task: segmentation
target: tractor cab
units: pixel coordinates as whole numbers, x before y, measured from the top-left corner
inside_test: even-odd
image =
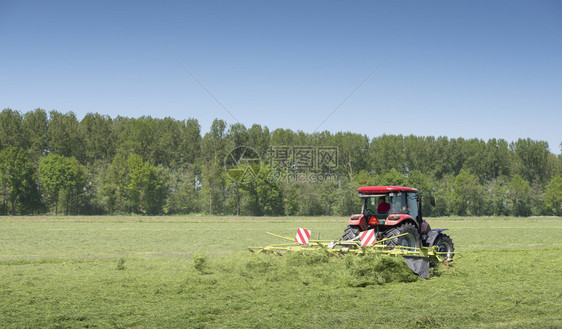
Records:
[[[377,239],[388,239],[394,236],[403,235],[397,238],[389,240],[388,245],[392,247],[396,245],[418,248],[422,245],[431,247],[443,229],[431,230],[429,223],[422,218],[422,199],[429,197],[431,205],[435,204],[434,198],[428,195],[420,194],[417,188],[398,186],[365,186],[358,189],[358,197],[362,199],[362,208],[360,214],[352,215],[349,220],[349,224],[342,237],[343,241],[357,239],[361,231],[373,229]]]
[[[391,214],[408,214],[413,218],[418,218],[418,202],[416,192],[405,193],[407,192],[397,191],[399,192],[390,192],[386,194],[359,194],[363,201],[362,211],[361,213],[368,217],[374,216],[378,219],[380,224],[384,224],[387,217]]]
[[[358,196],[363,200],[361,214],[351,216],[350,221],[350,225],[358,225],[363,231],[369,226],[391,226],[399,224],[405,221],[409,221],[420,230],[423,222],[420,209],[420,200],[417,189],[413,188],[398,186],[366,186],[358,189]],[[379,227],[379,232],[385,229]]]

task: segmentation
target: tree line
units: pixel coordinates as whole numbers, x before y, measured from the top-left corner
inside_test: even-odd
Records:
[[[208,132],[203,135],[197,119],[154,118],[147,116],[137,118],[115,117],[90,112],[79,121],[75,114],[38,109],[25,113],[5,108],[0,114],[0,184],[1,194],[0,215],[29,214],[180,214],[201,213],[227,215],[307,215],[348,215],[360,211],[356,188],[366,185],[405,185],[419,188],[422,192],[436,196],[436,207],[423,206],[424,216],[509,215],[516,216],[549,215],[562,216],[562,156],[551,153],[547,143],[526,138],[511,142],[501,139],[489,140],[407,135],[383,135],[370,139],[365,134],[350,132],[328,132],[308,133],[286,129],[271,130],[256,123],[248,128],[239,123],[229,124],[222,120],[214,120]]]

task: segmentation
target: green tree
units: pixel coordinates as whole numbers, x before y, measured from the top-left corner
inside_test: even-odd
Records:
[[[358,183],[353,180],[352,181],[342,182],[341,181],[340,186],[336,193],[336,198],[334,208],[334,215],[348,216],[350,215],[359,213],[361,210],[361,199],[357,197],[357,188],[361,185],[366,186]]]
[[[128,185],[128,169],[127,156],[121,153],[117,153],[113,159],[111,165],[107,168],[101,190],[102,196],[100,204],[105,208],[108,213],[124,213],[130,210],[130,206],[128,203],[128,198],[126,186]]]
[[[283,195],[284,213],[288,216],[294,216],[299,214],[299,207],[300,201],[298,197],[298,192],[297,185],[292,183],[284,182],[280,182],[283,190]]]
[[[483,140],[477,139],[471,139],[465,141],[463,149],[466,155],[466,159],[462,166],[463,168],[475,173],[481,181],[487,181],[490,177],[488,159],[487,152],[488,148],[486,144]]]
[[[33,205],[39,205],[40,202],[35,181],[35,174],[33,166],[29,160],[24,150],[18,148],[10,147],[0,151],[0,185],[2,192],[4,212],[7,212],[7,205],[10,204],[11,214],[15,216],[17,207],[23,208],[23,204],[30,205],[33,210]]]
[[[0,112],[0,149],[8,147],[16,147],[20,148],[27,149],[27,140],[26,136],[23,132],[22,125],[23,117],[20,112],[8,108]]]
[[[374,177],[371,175],[365,170],[361,170],[353,176],[351,180],[348,182],[353,183],[352,185],[354,190],[362,186],[370,186],[377,185],[377,178],[379,177]]]
[[[224,214],[226,197],[226,179],[224,172],[224,165],[221,165],[220,162],[215,161],[211,161],[206,163],[202,171],[202,182],[201,191],[203,196],[201,208],[206,210],[207,213],[212,214]]]
[[[518,174],[527,181],[533,183],[535,182],[541,184],[541,185],[549,180],[547,173],[548,163],[548,143],[544,141],[535,141],[529,138],[525,139],[519,139],[517,142],[509,144],[515,155],[513,167],[514,172]]]
[[[242,204],[244,196],[244,187],[247,183],[243,179],[247,180],[257,178],[253,176],[249,178],[238,175],[240,177],[232,177],[235,179],[226,179],[225,184],[227,189],[226,198],[227,207],[226,208],[226,213],[235,213],[236,215],[240,215],[242,210]],[[249,135],[245,125],[238,123],[230,125],[226,138],[231,148],[240,148],[244,149],[249,147]],[[259,214],[261,211],[256,203],[257,208],[251,210],[252,214]],[[245,168],[250,168],[245,165],[240,165],[238,170],[245,172]],[[233,174],[232,169],[229,175]],[[239,155],[235,155],[236,158]]]
[[[96,113],[87,113],[80,123],[80,131],[84,141],[84,157],[86,165],[91,165],[98,161],[109,161],[113,158],[115,151],[116,136],[113,127],[113,121],[109,116]]]
[[[144,162],[140,156],[131,154],[127,160],[129,173],[129,180],[126,186],[131,205],[131,211],[136,213],[153,214],[161,213],[163,205],[165,200],[164,185],[157,172],[155,167],[151,166],[148,162]]]
[[[24,116],[22,124],[23,133],[27,136],[29,143],[28,153],[35,164],[39,163],[40,159],[44,156],[45,152],[48,148],[48,137],[47,133],[48,125],[48,118],[47,113],[43,110],[39,108],[33,111],[27,112]]]
[[[487,157],[485,170],[487,179],[493,179],[497,178],[501,176],[508,176],[509,174],[511,158],[512,156],[509,150],[507,141],[503,139],[497,139],[499,140],[494,139],[490,139],[487,143],[486,157]]]
[[[558,168],[557,173],[560,175],[562,175],[562,142],[561,144],[561,155],[560,153],[557,157],[558,161]]]
[[[141,156],[146,161],[158,164],[162,159],[158,158],[157,145],[157,137],[155,120],[149,116],[144,116],[139,118],[119,118],[114,121],[116,121],[117,147],[116,153],[127,154],[136,154]]]
[[[227,154],[232,148],[227,139],[226,122],[222,120],[215,119],[212,124],[209,132],[205,134],[202,141],[202,145],[203,157],[206,162],[213,161],[218,162],[216,161],[222,162]]]
[[[78,162],[78,161],[75,157],[65,158],[71,169],[71,178],[72,182],[65,188],[62,191],[62,203],[64,206],[65,215],[74,214],[72,215],[80,214],[85,207],[87,201],[85,196],[87,188],[87,175],[86,168]]]
[[[338,182],[332,181],[325,181],[321,182],[313,182],[314,186],[315,184],[320,195],[320,200],[321,206],[323,210],[323,215],[327,215],[331,216],[336,214],[337,207],[336,206],[338,194]]]
[[[446,153],[441,156],[445,156],[451,174],[458,175],[463,167],[467,159],[468,152],[467,141],[463,138],[454,138],[449,140]]]
[[[405,171],[406,164],[403,144],[404,140],[402,135],[383,135],[373,139],[369,146],[368,155],[369,153],[369,161],[372,166],[372,170],[377,174],[387,172],[393,169],[397,172],[402,173]]]
[[[432,182],[434,192],[433,193],[436,202],[436,206],[432,208],[431,212],[432,216],[450,216],[452,213],[449,204],[449,196],[451,189],[450,184],[451,186],[454,176],[447,174],[440,179],[434,178]]]
[[[203,202],[207,205],[202,209],[208,209],[208,214],[224,213],[226,198],[226,182],[224,162],[226,156],[232,149],[232,145],[228,139],[228,135],[226,130],[227,126],[226,121],[215,119],[212,124],[209,132],[204,135],[202,142],[202,153],[201,159],[204,163],[202,170],[202,192],[204,196]]]
[[[167,118],[155,120],[153,132],[155,135],[155,145],[152,157],[155,164],[167,167],[174,168],[188,164],[193,163],[200,153],[200,135],[199,126],[196,120],[192,119],[185,121],[180,121],[167,117]]]
[[[512,179],[508,187],[508,197],[512,204],[512,215],[517,216],[527,216],[531,215],[529,202],[530,198],[530,191],[531,191],[529,182],[524,179],[520,175],[516,174]]]
[[[556,174],[551,180],[547,188],[546,193],[545,205],[550,213],[557,216],[562,216],[562,176]]]
[[[230,214],[242,215],[242,205],[245,200],[244,195],[245,197],[245,192],[242,188],[241,183],[230,179],[226,179],[226,187],[227,191],[226,200],[227,205],[226,206],[225,213]]]
[[[56,111],[52,111],[49,113],[48,136],[48,141],[49,151],[66,157],[74,157],[82,163],[84,159],[83,153],[84,149],[83,137],[80,131],[79,123],[74,113],[70,112],[63,114]]]
[[[190,168],[180,168],[173,170],[168,169],[170,172],[166,174],[169,178],[169,189],[164,210],[166,214],[187,214],[201,211],[200,206],[200,190],[198,186],[199,180],[194,170],[191,166]]]
[[[478,177],[474,174],[463,168],[458,175],[451,182],[449,193],[449,206],[451,211],[458,215],[479,215],[481,210],[481,189],[480,189]]]
[[[227,137],[231,142],[232,147],[234,148],[235,147],[248,146],[249,136],[248,132],[246,128],[243,124],[239,123],[236,123],[231,125],[227,133]]]
[[[303,216],[314,216],[323,215],[327,212],[323,207],[320,193],[319,192],[317,184],[305,183],[295,183],[298,187],[297,192],[299,203],[299,210],[298,215]]]
[[[109,212],[128,212],[144,214],[155,214],[162,213],[167,196],[165,183],[160,176],[163,175],[158,172],[157,168],[144,161],[140,155],[132,154],[127,157],[121,154],[117,154],[107,171],[103,192],[105,196],[105,205]]]
[[[400,173],[394,168],[390,169],[387,173],[381,174],[376,176],[375,180],[376,184],[374,185],[402,186],[407,185],[407,179],[404,175]]]
[[[39,171],[41,184],[49,204],[55,206],[55,214],[58,214],[58,206],[61,192],[75,184],[72,165],[65,157],[57,154],[51,153],[44,158],[40,163],[39,167]]]
[[[433,195],[434,191],[434,187],[431,181],[429,176],[423,173],[418,170],[413,170],[408,173],[407,181],[406,186],[417,188],[421,195],[422,194]],[[432,216],[433,207],[432,207],[429,199],[424,199],[422,203],[422,216]]]
[[[430,194],[432,193],[433,187],[429,176],[425,174],[418,170],[413,170],[408,173],[407,181],[406,186],[417,188],[421,193],[425,193]]]
[[[494,215],[505,216],[509,215],[512,211],[509,202],[509,178],[506,176],[500,176],[495,179],[488,182],[488,187],[485,194],[487,203],[488,204],[486,212],[487,215]]]
[[[197,162],[201,155],[201,137],[200,126],[197,120],[193,118],[191,118],[183,122],[181,133],[181,142],[180,149],[184,157],[185,161],[189,164],[193,164]]]
[[[85,199],[84,207],[82,211],[83,214],[92,215],[107,214],[107,195],[104,194],[104,184],[106,181],[106,177],[108,169],[112,162],[104,161],[97,161],[93,164],[85,168],[86,172],[86,184],[84,194]]]
[[[435,141],[432,148],[431,153],[432,156],[430,160],[431,162],[431,173],[436,179],[440,180],[444,177],[451,174],[453,172],[449,154],[449,139],[444,136],[439,136]]]
[[[406,165],[408,171],[418,170],[419,172],[430,173],[433,169],[434,156],[432,150],[435,143],[435,138],[431,137],[420,137],[412,135],[404,137],[404,149]]]
[[[350,181],[354,174],[358,173],[362,170],[367,170],[368,166],[367,152],[369,147],[369,140],[367,136],[348,132],[343,133],[339,132],[335,134],[333,139],[336,145],[325,145],[328,146],[337,146],[338,150],[338,161],[339,159],[338,167],[347,172],[348,178]]]
[[[270,145],[275,146],[294,146],[299,145],[297,140],[298,140],[297,136],[292,130],[288,129],[285,129],[279,128],[275,130],[274,130],[271,137]]]
[[[248,131],[248,145],[256,150],[263,160],[265,159],[269,150],[270,141],[271,137],[270,134],[269,129],[258,124],[253,124],[251,128]]]
[[[283,193],[280,182],[273,178],[273,169],[269,166],[263,164],[259,170],[254,170],[255,175],[248,175],[245,179],[241,181],[241,188],[246,194],[245,203],[243,207],[249,214],[258,216],[265,215],[284,215],[284,206],[282,202],[283,198]]]

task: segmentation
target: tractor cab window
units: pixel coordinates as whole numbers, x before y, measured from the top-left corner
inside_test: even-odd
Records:
[[[371,197],[364,199],[363,209],[363,213],[370,215],[372,215],[376,214],[377,206],[378,208],[377,198]]]
[[[418,215],[418,206],[417,197],[416,193],[407,193],[407,199],[409,214],[412,218],[416,219]]]
[[[363,208],[362,213],[370,215],[379,215],[388,213],[390,206],[387,200],[386,195],[378,195],[370,197],[364,199]]]
[[[390,213],[408,213],[408,210],[406,197],[406,193],[400,192],[396,192],[394,193],[389,193],[390,205],[391,205],[390,209]]]

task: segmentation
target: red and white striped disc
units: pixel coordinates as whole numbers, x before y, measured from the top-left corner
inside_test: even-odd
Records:
[[[305,245],[308,245],[310,239],[311,231],[307,229],[302,228],[298,228],[297,234],[295,240],[297,243]]]
[[[376,241],[374,232],[374,228],[370,230],[364,231],[360,233],[361,246],[366,246],[373,245]]]

